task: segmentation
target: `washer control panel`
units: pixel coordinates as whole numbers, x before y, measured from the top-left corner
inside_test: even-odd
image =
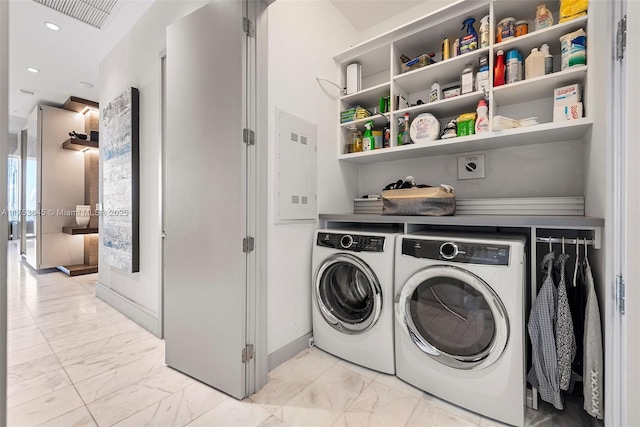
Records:
[[[509,265],[509,257],[510,249],[509,245],[499,245],[480,243],[475,243],[461,242],[453,240],[429,240],[406,238],[402,238],[402,254],[413,257],[462,263],[505,266]]]
[[[320,246],[343,250],[347,250],[357,252],[384,252],[384,247],[385,237],[378,236],[355,235],[343,233],[329,233],[323,232],[318,234],[316,245]]]

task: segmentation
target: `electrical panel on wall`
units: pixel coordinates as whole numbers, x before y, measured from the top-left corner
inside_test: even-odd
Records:
[[[276,169],[276,223],[296,221],[316,221],[317,214],[317,125],[276,108],[276,133],[277,146]]]

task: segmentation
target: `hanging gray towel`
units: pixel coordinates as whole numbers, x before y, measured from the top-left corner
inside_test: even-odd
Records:
[[[567,391],[569,388],[571,377],[571,366],[576,353],[577,347],[570,307],[568,301],[566,285],[566,261],[571,257],[564,253],[558,256],[557,262],[560,275],[558,286],[557,317],[555,328],[556,349],[558,362],[558,366],[559,384],[560,390]]]
[[[603,377],[603,354],[600,315],[597,297],[595,292],[594,281],[588,259],[585,271],[587,286],[587,301],[585,317],[584,337],[583,380],[584,410],[590,415],[601,420],[603,419],[603,392],[604,388]]]
[[[527,376],[529,383],[538,390],[542,399],[554,405],[556,409],[563,410],[563,404],[559,386],[556,344],[554,333],[554,325],[556,318],[557,290],[554,284],[552,274],[554,253],[549,253],[544,257],[542,267],[548,269],[544,282],[538,294],[531,310],[529,321],[527,326],[532,346],[532,367]]]

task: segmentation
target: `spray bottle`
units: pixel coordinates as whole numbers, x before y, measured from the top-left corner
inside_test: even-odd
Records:
[[[397,141],[397,145],[399,146],[403,145],[404,124],[404,120],[403,117],[399,117],[398,120],[398,128]]]
[[[405,113],[404,118],[404,128],[402,136],[402,145],[406,145],[412,143],[410,136],[409,117],[409,113]]]
[[[479,31],[480,32],[480,36],[479,48],[489,47],[490,29],[490,24],[489,20],[490,18],[488,14],[481,19],[481,23]]]
[[[372,133],[373,122],[371,121],[365,123],[365,131],[363,135],[363,147],[364,151],[373,150],[375,149],[375,140]]]
[[[463,23],[463,30],[466,28],[467,33],[464,37],[460,38],[460,44],[459,46],[460,54],[463,54],[478,49],[478,35],[473,25],[475,22],[475,18],[467,18]]]

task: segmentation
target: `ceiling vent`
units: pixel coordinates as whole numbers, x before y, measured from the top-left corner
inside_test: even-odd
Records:
[[[64,14],[99,29],[103,29],[119,1],[120,0],[32,0]]]

